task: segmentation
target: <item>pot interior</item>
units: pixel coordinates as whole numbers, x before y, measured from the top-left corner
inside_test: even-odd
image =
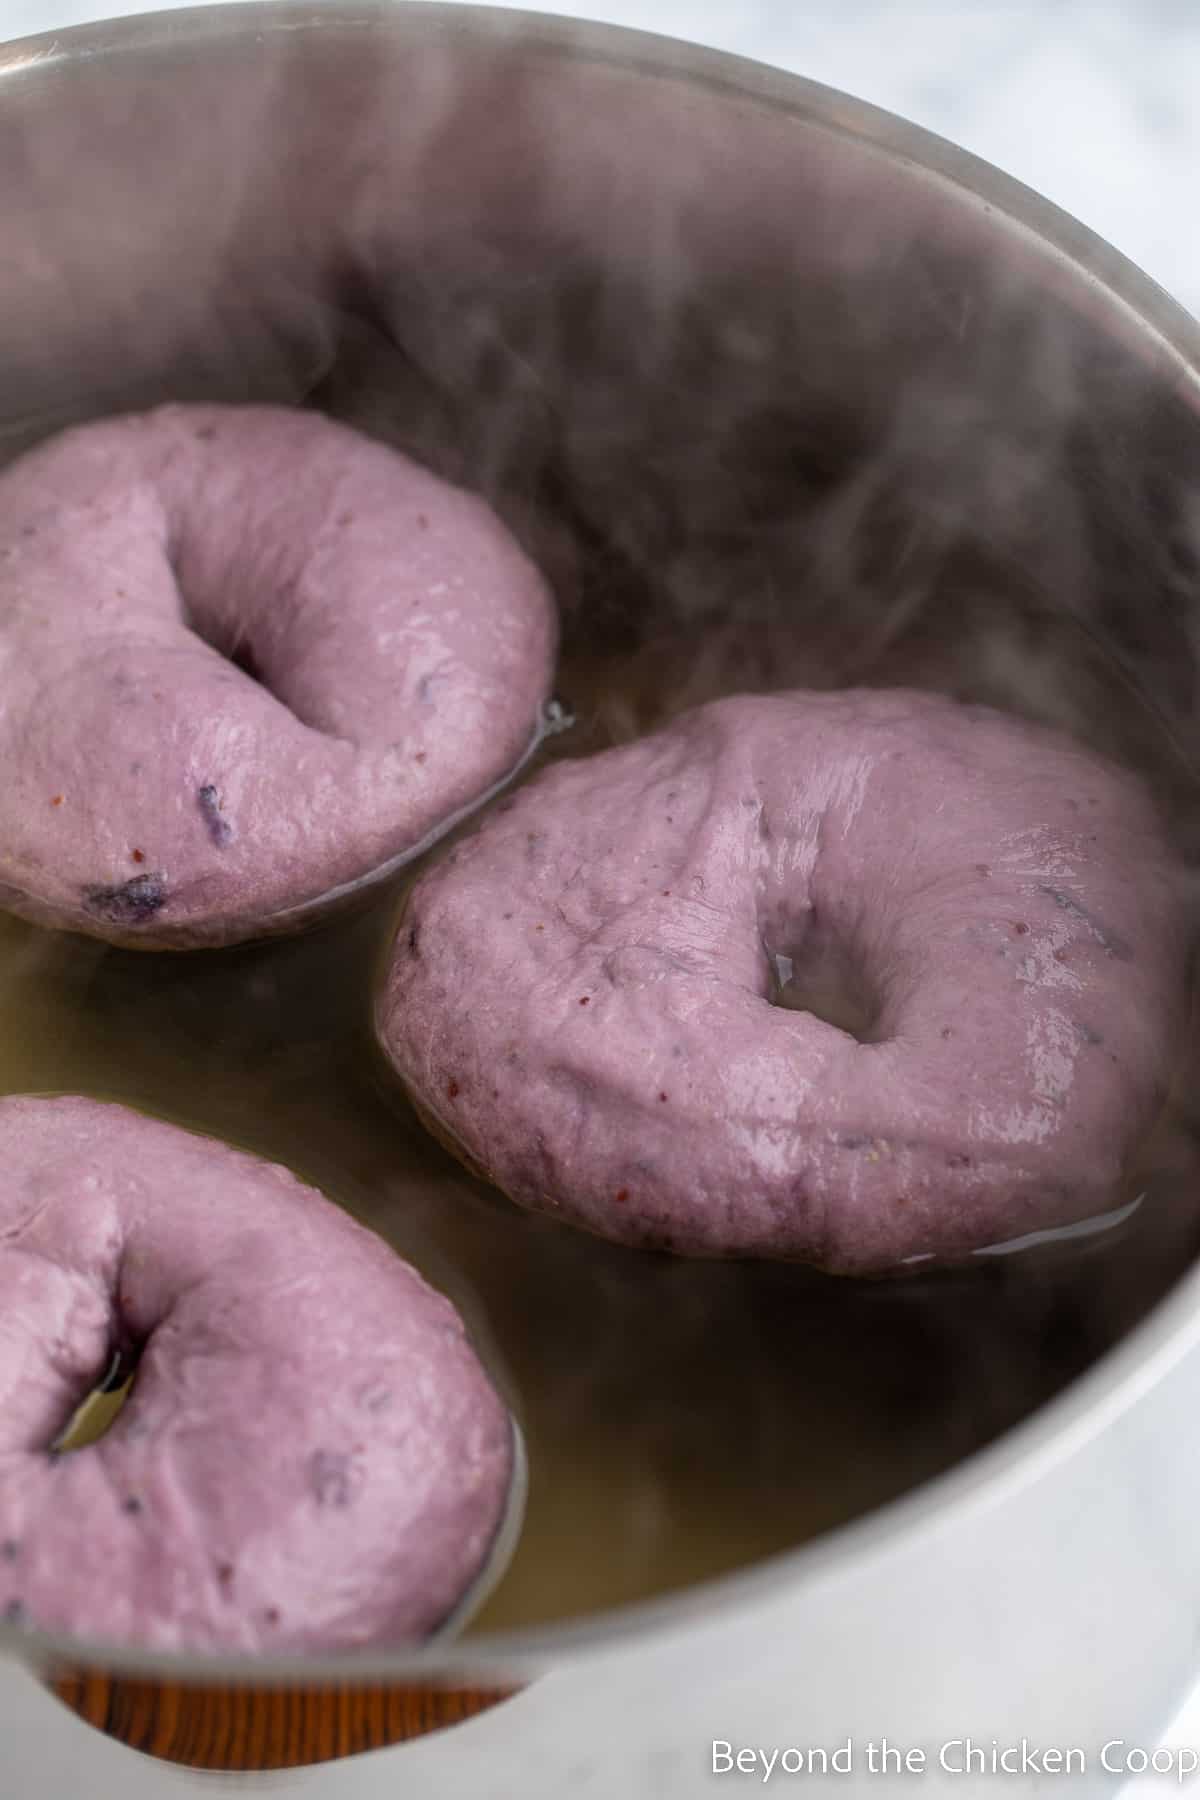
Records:
[[[460,8],[225,8],[72,33],[0,56],[0,448],[7,457],[70,421],[173,399],[271,400],[321,408],[394,442],[490,499],[550,574],[563,612],[560,694],[576,721],[543,755],[576,755],[643,732],[705,697],[800,686],[915,684],[1065,726],[1153,783],[1187,859],[1195,848],[1198,422],[1191,325],[1133,272],[1051,208],[946,146],[826,90],[654,40]],[[369,989],[407,877],[307,936],[211,955],[144,957],[0,920],[0,1089],[89,1091],[142,1106],[290,1163],[378,1229],[459,1302],[523,1422],[532,1471],[525,1535],[473,1632],[530,1632],[687,1589],[797,1547],[948,1469],[1043,1405],[1145,1315],[1191,1261],[1199,1239],[1187,1078],[1108,1228],[898,1282],[835,1281],[789,1265],[696,1263],[617,1249],[513,1210],[434,1143],[384,1075],[369,1038]]]

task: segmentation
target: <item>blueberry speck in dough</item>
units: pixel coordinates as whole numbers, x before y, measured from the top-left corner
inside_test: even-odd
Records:
[[[221,849],[232,841],[233,830],[229,821],[223,814],[218,790],[214,784],[205,784],[197,790],[197,801],[212,841]]]
[[[160,873],[144,873],[116,886],[97,886],[85,890],[85,904],[90,912],[101,918],[123,925],[141,925],[151,920],[166,905],[167,895],[164,876]]]

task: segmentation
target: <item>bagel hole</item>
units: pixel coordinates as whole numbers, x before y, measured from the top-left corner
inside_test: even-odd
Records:
[[[245,637],[237,637],[225,642],[203,632],[197,631],[193,623],[190,628],[200,636],[227,661],[259,686],[269,689],[269,683],[251,645]]]
[[[78,1404],[66,1425],[51,1446],[52,1454],[60,1455],[82,1449],[96,1442],[108,1432],[126,1402],[134,1382],[136,1359],[117,1350],[113,1355],[103,1375]]]
[[[270,690],[270,684],[252,646],[245,635],[236,628],[231,632],[214,630],[209,622],[203,624],[185,598],[183,603],[184,623],[188,630],[256,684]]]
[[[220,651],[231,664],[260,686],[268,687],[264,673],[249,643],[244,639]]]
[[[768,950],[770,977],[769,1002],[775,1006],[808,1014],[864,1043],[878,1042],[881,1003],[861,968],[846,947],[828,939],[813,943],[807,939],[801,944],[786,951]]]

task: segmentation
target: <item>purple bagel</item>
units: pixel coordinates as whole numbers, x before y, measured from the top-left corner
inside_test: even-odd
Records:
[[[1148,799],[1134,779],[1060,736],[993,712],[916,692],[852,692],[727,699],[698,709],[643,742],[549,768],[414,885],[376,1013],[382,1044],[429,1120],[513,1199],[623,1242],[693,1254],[748,1254],[803,1259],[833,1271],[887,1271],[914,1257],[951,1257],[1105,1211],[1131,1149],[1163,1101],[1184,993],[1182,895]]]
[[[37,920],[132,944],[156,946],[238,941],[313,905],[410,851],[508,774],[532,742],[550,685],[556,633],[552,601],[539,574],[487,507],[388,448],[317,414],[282,408],[174,406],[76,428],[35,449],[0,474],[0,764],[0,903]]]
[[[481,1574],[505,1518],[514,1472],[514,1428],[470,1346],[456,1311],[380,1240],[283,1169],[114,1105],[23,1097],[0,1100],[0,1619],[86,1638],[166,1649],[302,1652],[421,1641],[449,1616]],[[80,1400],[106,1368],[114,1347],[142,1347],[132,1392],[109,1431],[92,1446],[60,1454],[47,1453]]]

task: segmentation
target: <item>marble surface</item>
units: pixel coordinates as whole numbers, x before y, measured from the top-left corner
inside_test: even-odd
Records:
[[[1194,227],[1193,184],[1200,156],[1200,6],[1193,0],[768,0],[562,0],[537,9],[631,26],[698,41],[805,74],[882,105],[949,137],[1036,188],[1110,240],[1192,310],[1200,312],[1200,235]],[[0,0],[0,38],[10,38],[112,15],[151,9],[126,0]]]
[[[1193,176],[1200,160],[1200,7],[1195,0],[893,0],[562,0],[549,10],[685,37],[803,73],[885,106],[957,141],[1039,190],[1109,239],[1192,310],[1200,312],[1200,237],[1193,225]],[[68,1718],[23,1675],[10,1671],[0,1683],[0,1735],[31,1800],[46,1800],[72,1788],[104,1800],[130,1792],[130,1760]],[[0,0],[0,40],[57,29],[120,12],[150,10],[123,0]],[[1165,1736],[1170,1743],[1200,1745],[1200,1688]],[[1126,1790],[1127,1800],[1148,1800],[1171,1784],[1152,1776]],[[178,1784],[192,1792],[226,1784],[183,1777]],[[382,1761],[371,1768],[388,1792],[396,1791]]]

